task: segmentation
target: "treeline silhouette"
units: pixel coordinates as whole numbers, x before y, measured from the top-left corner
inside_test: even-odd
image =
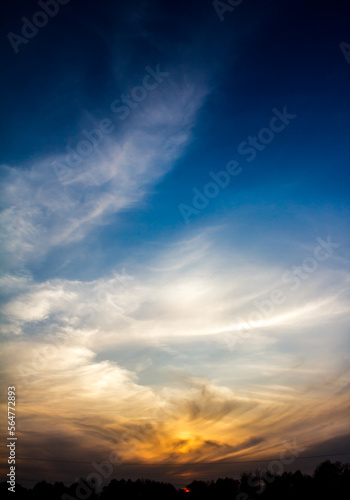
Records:
[[[15,493],[8,491],[9,484],[5,481],[0,484],[1,498],[15,498],[21,500],[134,500],[170,500],[174,499],[205,500],[328,500],[349,498],[350,486],[350,465],[327,460],[319,465],[315,470],[312,476],[304,474],[299,471],[293,472],[284,472],[281,476],[264,472],[243,473],[239,480],[230,478],[220,479],[213,481],[193,481],[182,489],[176,489],[172,484],[145,479],[131,480],[118,480],[114,479],[98,493],[83,480],[66,487],[61,481],[53,484],[43,481],[35,485],[31,490],[16,484]]]

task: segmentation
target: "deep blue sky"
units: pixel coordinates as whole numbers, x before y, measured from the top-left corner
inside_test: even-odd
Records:
[[[347,203],[349,173],[349,66],[339,47],[340,42],[347,40],[349,20],[346,2],[337,2],[336,7],[328,2],[263,2],[245,1],[232,12],[225,12],[224,22],[220,22],[211,2],[137,2],[130,5],[120,1],[118,7],[111,2],[84,2],[84,6],[73,1],[61,7],[59,12],[27,45],[21,44],[16,55],[5,35],[10,31],[20,35],[21,16],[32,18],[38,7],[36,2],[16,2],[7,6],[8,16],[1,32],[7,43],[3,45],[3,64],[7,76],[1,80],[3,101],[2,160],[4,164],[24,169],[43,156],[64,154],[67,145],[75,146],[83,137],[80,130],[93,128],[93,120],[113,117],[117,127],[112,136],[117,140],[122,124],[110,110],[111,101],[143,79],[145,66],[160,65],[171,72],[175,81],[189,71],[211,89],[197,115],[191,142],[166,177],[159,180],[155,194],[146,200],[146,205],[125,220],[127,237],[123,239],[123,246],[138,245],[137,241],[182,226],[183,220],[177,205],[191,201],[193,186],[200,188],[209,180],[207,172],[221,170],[229,160],[237,158],[237,146],[250,135],[254,135],[270,121],[272,108],[287,106],[288,111],[298,115],[298,119],[249,165],[242,156],[245,172],[211,203],[203,215],[232,213],[232,207],[256,200],[279,205],[278,218],[285,218],[289,205],[296,203],[303,206]],[[109,226],[100,231],[94,245],[99,245],[102,239],[120,241],[120,231]],[[200,214],[196,223],[203,222]]]

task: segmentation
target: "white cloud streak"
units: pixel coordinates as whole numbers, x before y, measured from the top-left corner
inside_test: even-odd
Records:
[[[72,179],[60,184],[50,166],[53,161],[63,161],[64,158],[47,157],[25,168],[13,168],[5,167],[6,176],[3,185],[3,203],[5,207],[1,215],[2,232],[3,236],[2,247],[7,265],[24,268],[26,263],[44,256],[54,247],[62,247],[82,240],[97,226],[105,223],[107,216],[111,216],[140,205],[151,192],[156,183],[170,170],[189,142],[196,115],[208,91],[201,83],[187,83],[177,84],[169,80],[158,90],[153,92],[149,97],[143,113],[133,116],[118,133],[117,140],[109,137],[104,141],[104,147],[96,155],[92,155],[76,168]]]

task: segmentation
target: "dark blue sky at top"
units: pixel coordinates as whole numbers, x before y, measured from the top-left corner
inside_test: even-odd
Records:
[[[219,217],[240,217],[242,207],[255,206],[241,223],[241,240],[252,241],[257,230],[289,228],[290,232],[309,231],[309,226],[302,227],[292,206],[302,206],[312,217],[320,207],[329,206],[340,213],[348,204],[350,144],[349,91],[350,67],[338,45],[344,41],[350,43],[350,7],[347,1],[263,1],[245,0],[220,23],[211,1],[96,2],[72,0],[26,45],[21,45],[17,56],[6,37],[8,32],[20,33],[22,16],[30,18],[38,10],[37,1],[15,1],[7,4],[1,30],[3,71],[0,84],[2,100],[1,164],[26,169],[45,155],[64,154],[67,145],[75,146],[82,137],[81,130],[94,128],[93,119],[114,118],[109,108],[112,101],[138,84],[145,74],[145,67],[160,64],[163,71],[171,71],[175,80],[178,72],[194,71],[208,83],[210,92],[198,113],[191,141],[185,152],[141,206],[118,215],[118,225],[110,223],[96,229],[75,263],[74,272],[81,277],[88,277],[87,262],[94,254],[96,268],[111,266],[133,248],[136,255],[140,240],[151,246],[155,240],[183,227],[184,223],[178,208],[179,203],[191,204],[194,186],[200,190],[210,180],[209,171],[223,170],[229,160],[237,159],[244,171],[190,223],[195,227]],[[284,108],[298,117],[249,163],[236,152],[239,144],[269,124],[273,108]],[[52,251],[34,272],[44,276],[57,273],[60,263],[60,249]],[[73,273],[69,265],[63,272]]]

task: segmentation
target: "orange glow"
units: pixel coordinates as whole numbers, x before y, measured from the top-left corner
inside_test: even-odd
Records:
[[[187,488],[182,488],[182,490],[186,493],[190,493],[191,490]]]

